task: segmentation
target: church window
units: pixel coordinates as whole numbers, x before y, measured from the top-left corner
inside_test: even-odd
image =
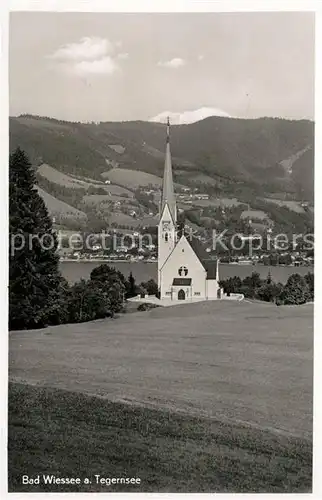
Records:
[[[168,233],[165,233],[165,241],[168,242]]]
[[[188,275],[188,271],[187,267],[183,266],[181,266],[178,271],[179,276],[186,276]]]

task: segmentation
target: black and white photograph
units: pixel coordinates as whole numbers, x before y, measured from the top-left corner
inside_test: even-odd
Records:
[[[8,253],[8,322],[7,435],[7,491],[11,493],[228,493],[313,493],[314,248],[315,84],[316,14],[314,10],[161,12],[54,10],[16,10],[9,12],[8,43],[8,161],[8,220],[3,239]]]

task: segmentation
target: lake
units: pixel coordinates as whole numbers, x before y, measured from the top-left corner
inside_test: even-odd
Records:
[[[220,264],[219,269],[220,279],[226,279],[230,277],[238,276],[242,279],[252,274],[252,272],[258,272],[262,278],[266,278],[270,270],[273,281],[285,283],[290,275],[296,273],[303,275],[314,271],[313,267],[287,267],[279,266],[249,265],[242,265]],[[137,283],[141,283],[143,281],[147,281],[152,278],[157,282],[157,263],[138,262],[132,263],[126,262],[106,263],[117,269],[127,278],[131,271]],[[60,268],[63,275],[70,283],[74,283],[82,278],[89,279],[91,271],[101,263],[95,262],[60,262]]]

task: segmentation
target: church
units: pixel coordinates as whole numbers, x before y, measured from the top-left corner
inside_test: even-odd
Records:
[[[158,282],[160,299],[193,301],[202,300],[212,300],[221,298],[221,290],[219,286],[219,265],[218,260],[210,259],[207,253],[203,248],[199,240],[191,235],[185,234],[184,227],[180,229],[177,223],[177,208],[173,181],[170,145],[170,124],[168,119],[163,183],[160,206],[160,218],[158,226]]]

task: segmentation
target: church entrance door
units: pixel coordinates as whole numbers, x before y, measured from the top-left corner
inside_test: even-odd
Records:
[[[185,300],[186,296],[185,291],[182,289],[180,289],[178,293],[178,300]]]

